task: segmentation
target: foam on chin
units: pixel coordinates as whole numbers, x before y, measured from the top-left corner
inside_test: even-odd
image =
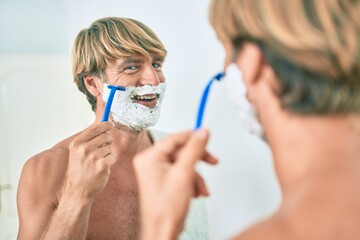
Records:
[[[161,105],[164,95],[166,84],[161,82],[158,86],[153,86],[147,85],[140,87],[136,87],[132,86],[126,88],[126,91],[116,91],[110,112],[113,120],[115,123],[123,125],[129,128],[134,131],[140,131],[144,129],[155,125],[160,117],[160,111]],[[136,103],[132,101],[131,96],[136,95],[145,95],[148,94],[158,94],[157,105],[153,108],[149,108],[141,104]],[[102,99],[106,102],[110,93],[110,89],[109,89],[107,84],[104,84],[103,93]]]

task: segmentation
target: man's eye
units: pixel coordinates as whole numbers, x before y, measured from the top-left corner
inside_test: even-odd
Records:
[[[157,63],[154,63],[152,64],[155,69],[160,69],[161,68],[161,64]]]
[[[136,70],[137,68],[137,66],[129,66],[124,69],[126,70]]]
[[[130,65],[132,66],[128,66],[124,68],[124,72],[127,73],[132,73],[136,72],[139,68],[139,67],[135,65]]]

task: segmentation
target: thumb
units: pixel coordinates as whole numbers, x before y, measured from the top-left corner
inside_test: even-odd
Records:
[[[180,152],[176,164],[187,172],[190,173],[192,169],[193,170],[196,163],[199,160],[204,156],[205,148],[209,138],[209,131],[205,129],[201,129],[193,133],[183,148]]]

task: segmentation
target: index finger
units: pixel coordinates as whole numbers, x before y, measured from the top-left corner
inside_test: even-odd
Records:
[[[176,164],[181,167],[187,172],[193,172],[189,170],[193,170],[197,161],[204,157],[205,154],[206,156],[206,150],[205,150],[209,137],[209,131],[205,129],[201,129],[192,134],[192,135],[186,143],[182,150],[180,152]]]
[[[191,130],[180,133],[171,135],[168,137],[155,144],[153,148],[154,151],[159,151],[166,154],[166,155],[171,156],[176,153],[178,149],[182,147],[190,136],[191,136],[192,132]]]
[[[91,140],[97,136],[105,132],[110,130],[112,127],[112,123],[108,122],[101,122],[93,125],[88,128],[81,133],[78,138],[81,141],[86,142]]]
[[[134,164],[135,168],[141,167],[140,168],[144,167],[143,163],[147,162],[151,162],[155,160],[161,160],[159,161],[166,159],[167,161],[175,155],[177,154],[179,148],[183,146],[183,145],[189,137],[191,135],[192,131],[188,131],[180,133],[171,135],[165,138],[151,147],[136,155],[135,159],[134,160]]]

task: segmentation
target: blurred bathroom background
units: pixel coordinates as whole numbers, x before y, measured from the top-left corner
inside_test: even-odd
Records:
[[[211,76],[222,69],[224,53],[208,21],[208,0],[151,0],[22,0],[0,0],[0,240],[16,239],[18,224],[16,204],[16,191],[22,167],[31,156],[52,146],[61,140],[85,128],[94,121],[94,116],[87,101],[72,82],[71,63],[71,49],[76,34],[100,17],[117,16],[134,18],[143,22],[155,31],[168,50],[168,56],[163,69],[167,80],[167,90],[163,104],[161,119],[154,128],[169,132],[176,132],[194,127],[198,104],[202,90]],[[210,94],[203,125],[210,129],[212,134],[209,149],[222,161],[215,167],[201,166],[202,172],[208,184],[211,194],[207,201],[210,239],[224,239],[253,223],[257,219],[265,217],[277,207],[280,201],[280,195],[271,160],[271,154],[266,144],[256,137],[250,135],[239,125],[234,107],[229,103],[225,83],[215,83]]]

